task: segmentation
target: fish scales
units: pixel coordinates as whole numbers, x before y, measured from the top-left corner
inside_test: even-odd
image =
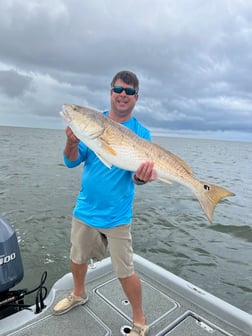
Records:
[[[118,155],[117,156],[115,164],[119,165],[125,169],[125,158],[129,158],[132,160],[128,160],[128,170],[135,171],[139,166],[143,162],[147,161],[151,161],[155,162],[155,166],[160,173],[161,177],[169,176],[172,170],[175,170],[174,179],[180,170],[180,175],[187,174],[187,172],[185,169],[172,154],[163,148],[156,144],[152,143],[151,142],[152,148],[150,152],[150,142],[146,140],[140,138],[134,134],[126,128],[124,128],[122,133],[121,129],[114,128],[109,132],[106,128],[106,138],[103,133],[102,138],[110,145],[114,148]],[[168,172],[167,168],[168,164],[170,168]],[[108,127],[109,131],[111,128]],[[113,160],[113,156],[111,159]]]
[[[89,108],[71,104],[64,104],[63,109],[60,113],[76,136],[92,150],[93,150],[102,162],[109,168],[113,165],[119,168],[131,171],[136,171],[140,164],[148,161],[154,163],[154,167],[157,173],[157,178],[167,183],[177,182],[189,188],[197,198],[209,221],[212,222],[215,207],[223,198],[236,195],[234,193],[222,187],[199,180],[194,177],[190,168],[182,159],[159,145],[141,138],[136,135],[132,131],[108,117],[97,111]]]

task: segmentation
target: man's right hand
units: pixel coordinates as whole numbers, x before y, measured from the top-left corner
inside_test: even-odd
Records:
[[[65,131],[67,138],[66,144],[65,146],[64,153],[66,156],[70,161],[74,161],[77,160],[78,156],[78,146],[79,140],[74,134],[70,127],[68,126],[65,130]]]
[[[71,128],[68,126],[65,130],[65,131],[67,138],[67,142],[70,144],[78,143],[79,141],[79,140],[74,134]]]

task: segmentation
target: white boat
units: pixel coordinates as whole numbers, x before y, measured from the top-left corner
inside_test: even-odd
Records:
[[[89,300],[87,304],[75,308],[64,315],[56,316],[52,314],[52,309],[55,304],[70,293],[73,286],[72,275],[68,273],[56,282],[43,301],[42,284],[38,294],[38,303],[27,309],[17,311],[0,319],[0,336],[8,336],[110,336],[129,335],[131,327],[131,307],[118,281],[113,272],[110,257],[102,261],[95,264],[91,263],[87,275],[86,283]],[[149,336],[252,336],[252,315],[214,296],[138,255],[134,255],[135,268],[142,281],[143,299],[143,304],[150,329]],[[0,305],[1,310],[5,307]]]

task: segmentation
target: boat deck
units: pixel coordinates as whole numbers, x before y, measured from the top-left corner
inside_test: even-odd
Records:
[[[189,283],[139,256],[135,255],[135,268],[141,278],[143,293],[143,304],[150,329],[149,336],[208,336],[212,335],[219,336],[247,336],[252,335],[252,316]],[[53,316],[52,307],[61,299],[68,295],[72,287],[72,279],[71,274],[67,274],[54,285],[45,302],[47,306],[41,313],[36,315],[32,312],[27,310],[19,312],[0,321],[0,336],[25,336],[70,336],[90,336],[129,335],[131,322],[131,308],[119,283],[112,271],[110,257],[97,264],[95,268],[89,270],[87,277],[87,292],[89,299],[88,304],[76,308],[61,316]]]

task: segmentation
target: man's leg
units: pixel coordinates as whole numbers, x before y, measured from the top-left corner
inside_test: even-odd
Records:
[[[85,285],[85,279],[88,268],[88,263],[81,264],[77,264],[72,261],[71,261],[70,265],[73,276],[73,280],[74,284],[73,293],[75,296],[85,297],[86,296]]]
[[[88,268],[88,264],[87,260],[93,256],[99,259],[104,256],[104,252],[106,248],[106,240],[98,231],[91,228],[86,225],[82,222],[75,218],[74,217],[72,221],[71,240],[70,265],[73,277],[73,289],[72,293],[62,300],[57,303],[53,310],[54,314],[59,315],[63,314],[67,312],[73,308],[79,305],[85,304],[88,300],[87,294],[85,290],[85,279]]]
[[[75,263],[71,261],[71,269],[73,277],[74,287],[72,293],[67,296],[67,297],[60,301],[55,305],[53,309],[53,313],[56,315],[61,315],[78,306],[87,303],[88,299],[88,298],[85,291],[85,277],[87,272],[88,266],[88,264],[75,264]]]
[[[132,244],[131,229],[130,225],[123,225],[110,229],[101,231],[107,236],[110,253],[115,274],[116,274],[130,303],[132,308],[133,318],[133,324],[145,325],[146,323],[145,317],[143,312],[142,303],[142,293],[141,282],[138,276],[134,271],[133,258],[133,251]]]
[[[73,276],[74,287],[73,290],[73,294],[77,296],[85,296],[85,279],[88,268],[88,259],[93,258],[99,260],[103,258],[106,250],[107,241],[97,230],[92,228],[88,226],[84,223],[77,219],[73,217],[72,224],[71,237],[70,266]]]
[[[124,278],[119,278],[120,282],[127,297],[131,305],[133,313],[133,323],[144,325],[146,322],[142,306],[142,294],[141,283],[139,278],[135,272],[134,274],[128,277]]]

